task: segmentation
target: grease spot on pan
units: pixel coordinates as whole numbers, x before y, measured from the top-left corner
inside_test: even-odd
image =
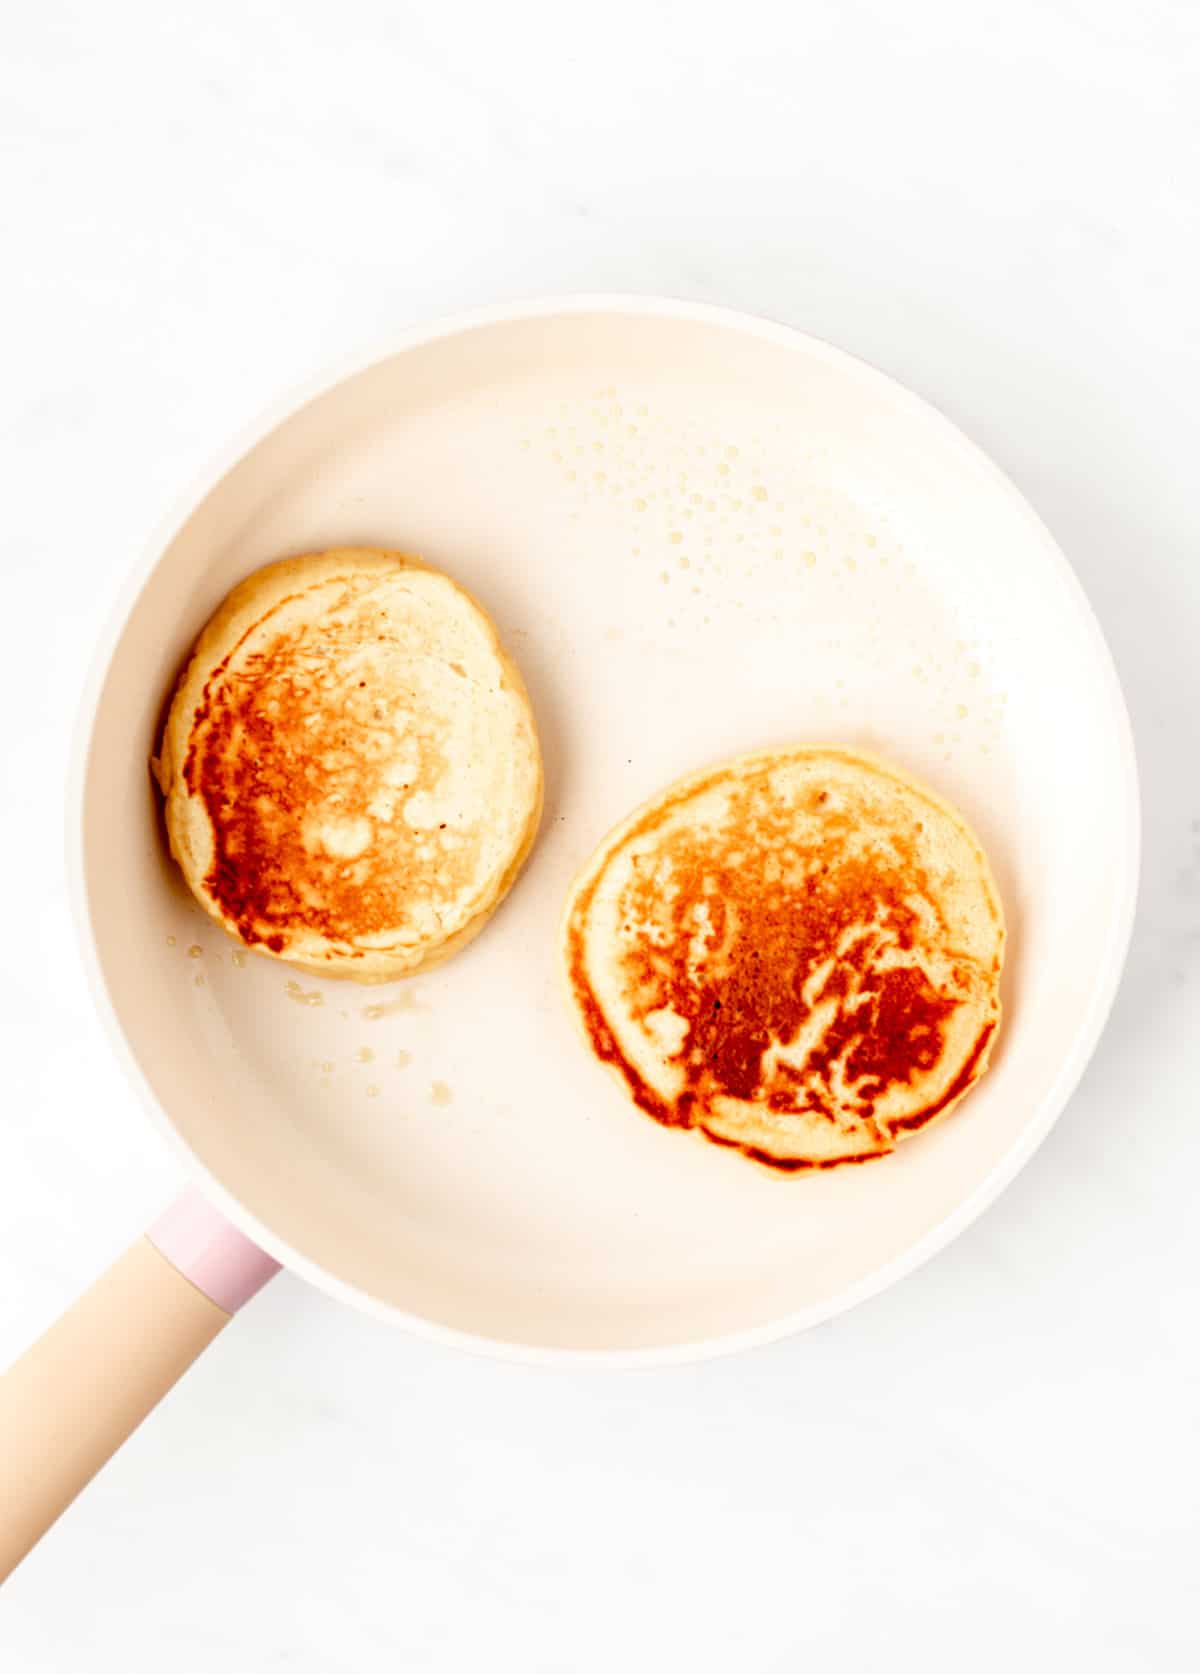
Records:
[[[324,1005],[324,995],[318,990],[306,990],[297,982],[293,980],[288,980],[285,991],[288,998],[298,1005],[310,1007],[320,1007]]]
[[[421,1009],[419,997],[415,990],[406,990],[390,1002],[374,1003],[361,1008],[361,1016],[368,1021],[377,1021],[392,1015]]]

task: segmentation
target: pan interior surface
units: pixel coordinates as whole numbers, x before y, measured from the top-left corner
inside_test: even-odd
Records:
[[[981,1208],[1044,1135],[1076,1080],[1107,1011],[1125,947],[1136,871],[1136,790],[1124,708],[1105,648],[1078,587],[1050,537],[1010,485],[942,417],[874,371],[800,334],[709,310],[632,301],[498,312],[409,342],[295,407],[215,482],[160,553],[121,627],[97,704],[83,786],[82,861],[91,943],[119,1038],[170,1139],[219,1199],[298,1270],[365,1307],[512,1351],[683,1355],[813,1322],[906,1271]],[[786,1178],[639,1115],[581,1047],[561,991],[556,926],[572,877],[608,828],[674,778],[747,750],[834,739],[897,761],[961,807],[991,857],[1009,924],[1003,1029],[989,1076],[953,1117],[883,1161]],[[481,938],[444,966],[368,992],[243,954],[195,907],[166,853],[147,767],[164,703],[197,631],[233,584],[270,559],[336,545],[397,547],[421,555],[480,599],[523,669],[545,753],[543,832],[519,882]]]

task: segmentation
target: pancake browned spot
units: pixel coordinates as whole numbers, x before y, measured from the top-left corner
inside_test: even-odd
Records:
[[[537,831],[542,789],[540,755],[525,688],[483,610],[449,578],[400,553],[345,549],[279,562],[256,572],[234,590],[203,632],[171,706],[158,767],[172,849],[197,900],[244,944],[310,970],[382,981],[443,958],[479,931],[512,883]]]
[[[564,951],[571,994],[592,1049],[620,1075],[638,1106],[667,1126],[690,1128],[778,1169],[799,1170],[876,1157],[950,1110],[984,1073],[998,1024],[1004,929],[999,897],[983,850],[961,817],[935,793],[875,757],[830,747],[806,747],[747,756],[672,786],[607,837],[575,883],[564,919]]]

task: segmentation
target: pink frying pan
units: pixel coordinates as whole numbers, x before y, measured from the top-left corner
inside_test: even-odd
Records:
[[[582,298],[490,310],[418,330],[287,402],[231,450],[138,573],[98,662],[70,809],[70,856],[86,960],[130,1083],[192,1182],[184,1195],[0,1383],[0,1572],[11,1567],[279,1262],[380,1319],[494,1354],[628,1364],[712,1354],[810,1326],[894,1282],[967,1226],[1028,1158],[1056,1118],[1091,1052],[1113,995],[1130,930],[1139,849],[1136,777],[1126,713],[1106,648],[1078,584],[1050,536],[1010,483],[938,413],[865,364],[787,328],[705,307],[641,298]],[[672,778],[719,757],[808,738],[836,738],[895,757],[962,807],[992,856],[1012,927],[1005,1030],[992,1070],[959,1113],[888,1159],[860,1168],[784,1179],[640,1116],[582,1048],[560,993],[555,927],[570,878],[608,826]],[[524,668],[546,753],[547,811],[540,841],[515,891],[477,942],[438,970],[376,991],[298,975],[239,949],[198,912],[164,850],[147,765],[164,699],[196,633],[235,581],[270,559],[343,543],[413,550],[463,582],[487,607]]]

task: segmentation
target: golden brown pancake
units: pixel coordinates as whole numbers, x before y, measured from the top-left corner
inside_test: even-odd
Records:
[[[950,1111],[983,1075],[999,1024],[1004,925],[999,898],[984,851],[960,815],[933,792],[878,757],[815,745],[749,755],[672,785],[606,837],[573,886],[564,917],[564,954],[570,991],[592,1051],[618,1074],[639,1108],[667,1126],[692,1129],[776,1169],[794,1171],[874,1158]]]
[[[245,945],[310,970],[368,981],[386,980],[442,959],[477,933],[510,887],[534,839],[543,799],[540,753],[525,687],[483,610],[449,578],[406,556],[377,550],[343,549],[278,562],[254,573],[233,590],[201,635],[170,708],[157,767],[172,851],[199,903]]]

